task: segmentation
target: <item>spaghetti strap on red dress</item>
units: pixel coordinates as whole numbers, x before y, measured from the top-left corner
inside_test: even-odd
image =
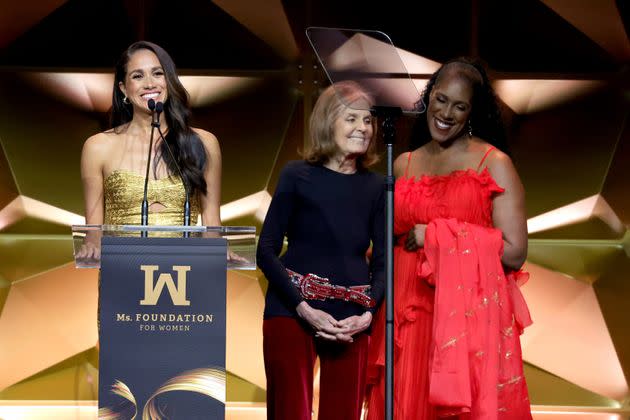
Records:
[[[420,420],[451,416],[468,419],[531,419],[518,335],[531,322],[527,308],[516,284],[527,276],[523,273],[503,273],[500,263],[502,240],[499,231],[492,227],[492,198],[503,191],[486,168],[481,171],[461,170],[445,175],[413,177],[403,177],[396,180],[394,232],[401,236],[394,249],[395,312],[394,385],[395,418],[402,420]],[[367,420],[384,419],[384,308],[380,309],[374,323],[368,360]],[[406,234],[415,224],[428,224],[425,247],[415,251],[406,251],[403,246]],[[481,322],[491,322],[490,333],[479,333]],[[484,353],[500,344],[501,357]],[[466,297],[456,298],[453,293],[464,288]],[[479,306],[489,305],[490,311],[474,311]],[[470,273],[464,282],[455,274]],[[492,292],[481,290],[480,284],[487,288],[492,283]],[[445,264],[452,255],[457,259]],[[483,163],[491,148],[478,166]]]

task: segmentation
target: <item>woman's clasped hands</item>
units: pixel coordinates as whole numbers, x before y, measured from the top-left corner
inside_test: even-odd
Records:
[[[316,337],[332,341],[345,342],[349,343],[353,342],[353,336],[365,330],[370,326],[372,319],[372,314],[367,311],[360,315],[354,315],[341,320],[337,320],[327,312],[311,307],[305,300],[297,306],[296,310],[299,316],[303,319],[314,329]]]

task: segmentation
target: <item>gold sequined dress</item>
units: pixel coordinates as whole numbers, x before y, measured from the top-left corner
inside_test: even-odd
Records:
[[[104,181],[104,223],[114,225],[141,225],[141,206],[144,188],[144,176],[126,170],[114,170]],[[185,199],[185,191],[182,180],[177,176],[173,176],[155,180],[149,180],[147,194],[148,201],[150,208],[153,203],[159,203],[161,208],[158,212],[149,210],[148,225],[163,225],[176,226],[183,225],[183,210]],[[199,214],[199,204],[197,198],[191,197],[191,224],[195,224]]]

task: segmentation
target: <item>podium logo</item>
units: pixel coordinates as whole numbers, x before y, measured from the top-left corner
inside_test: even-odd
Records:
[[[179,306],[190,306],[190,301],[186,299],[186,291],[187,273],[192,268],[189,266],[173,266],[173,271],[177,272],[177,281],[176,283],[170,273],[160,273],[156,282],[154,274],[160,267],[156,265],[141,265],[140,268],[145,274],[145,288],[144,299],[140,301],[140,305],[156,305],[162,292],[166,286],[169,294],[174,305]]]

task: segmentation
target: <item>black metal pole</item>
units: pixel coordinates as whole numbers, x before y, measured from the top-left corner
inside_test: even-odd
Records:
[[[393,272],[393,227],[394,201],[393,197],[394,191],[393,162],[393,144],[387,144],[387,168],[386,189],[386,344],[385,358],[386,362],[385,377],[386,392],[385,403],[385,418],[388,420],[393,420],[393,406],[394,402],[393,397],[394,372],[393,365],[394,350],[393,346],[394,334],[394,295]]]
[[[394,368],[393,364],[394,358],[394,283],[393,279],[394,269],[393,247],[394,243],[394,196],[395,178],[393,174],[393,146],[395,139],[395,121],[402,113],[402,109],[395,107],[385,107],[375,106],[371,112],[375,115],[383,118],[382,126],[384,143],[386,144],[387,160],[387,173],[385,182],[386,194],[386,246],[385,253],[386,257],[385,320],[385,337],[385,420],[394,420]]]

